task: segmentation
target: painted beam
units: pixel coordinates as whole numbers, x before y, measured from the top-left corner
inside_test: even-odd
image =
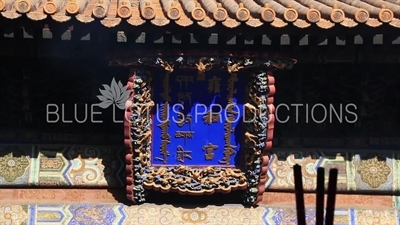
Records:
[[[338,46],[355,45],[400,45],[400,35],[388,35],[384,34],[364,35],[358,34],[350,35],[311,35],[307,34],[303,35],[292,35],[286,34],[276,35],[262,34],[264,35],[252,34],[245,34],[245,35],[230,33],[181,33],[159,32],[155,33],[147,32],[139,32],[135,33],[136,38],[128,32],[122,30],[102,32],[91,32],[90,30],[78,29],[53,30],[46,26],[39,32],[30,27],[25,27],[15,28],[5,27],[0,31],[3,33],[2,38],[8,39],[13,38],[69,41],[73,40],[88,41],[97,41],[114,43],[125,43],[160,44],[193,44],[227,46],[246,46],[250,45],[261,46],[267,45],[298,46],[314,45],[321,46],[334,45]]]

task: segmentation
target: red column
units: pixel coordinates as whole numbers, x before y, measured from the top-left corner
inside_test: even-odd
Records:
[[[130,90],[132,90],[129,97],[127,101],[125,106],[124,127],[124,144],[126,148],[126,154],[125,158],[126,164],[126,192],[128,200],[134,201],[133,196],[133,161],[132,162],[133,157],[133,153],[134,151],[131,144],[131,139],[130,135],[131,131],[131,125],[130,121],[131,109],[133,94],[133,89],[132,89],[134,76],[135,76],[135,71],[131,70],[129,74],[128,82],[126,87]]]
[[[258,187],[258,192],[257,203],[262,201],[264,192],[265,192],[265,184],[267,180],[267,174],[270,157],[270,151],[272,147],[273,134],[274,128],[275,117],[274,112],[275,114],[275,108],[273,104],[274,102],[274,97],[273,97],[276,91],[275,86],[275,78],[273,77],[273,73],[269,71],[268,74],[268,84],[269,88],[268,101],[267,105],[269,110],[268,109],[269,114],[268,118],[269,118],[266,147],[264,151],[263,150],[262,161],[262,168],[260,177],[260,181]]]

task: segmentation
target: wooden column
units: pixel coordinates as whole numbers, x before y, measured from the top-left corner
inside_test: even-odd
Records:
[[[247,88],[245,104],[245,112],[246,122],[243,124],[245,129],[244,140],[242,148],[247,156],[244,163],[244,171],[246,175],[248,186],[243,198],[245,204],[255,205],[262,200],[265,190],[266,176],[268,168],[269,158],[269,151],[272,145],[273,131],[274,126],[273,125],[274,120],[272,119],[274,110],[272,97],[275,92],[274,80],[272,74],[267,72],[267,68],[260,67],[250,72],[250,76],[247,84]]]
[[[125,106],[124,127],[124,144],[126,148],[125,162],[126,168],[126,193],[128,200],[133,201],[134,199],[133,187],[134,183],[133,170],[133,153],[134,151],[131,142],[131,124],[130,117],[132,112],[133,92],[133,83],[135,74],[135,70],[131,69],[129,75],[127,85],[127,89],[131,90],[130,95],[127,101]]]

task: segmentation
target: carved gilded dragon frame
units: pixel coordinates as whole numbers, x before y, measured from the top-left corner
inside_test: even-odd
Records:
[[[267,150],[271,148],[273,121],[273,100],[271,96],[275,92],[274,81],[271,71],[275,69],[291,68],[297,61],[288,59],[260,57],[256,58],[244,57],[197,57],[185,58],[181,56],[164,58],[158,57],[153,59],[145,58],[131,60],[126,63],[118,59],[111,62],[115,64],[125,66],[135,66],[127,86],[132,90],[130,98],[127,103],[126,117],[130,118],[125,122],[125,144],[129,150],[126,157],[127,169],[127,194],[129,199],[136,203],[145,202],[146,190],[151,189],[163,192],[178,192],[182,194],[198,195],[209,194],[216,192],[228,193],[233,190],[245,190],[242,199],[245,204],[253,205],[260,201],[265,190],[265,179],[269,158]],[[231,168],[211,166],[205,167],[195,167],[179,165],[175,166],[151,166],[153,120],[147,116],[143,117],[154,105],[154,100],[152,96],[152,70],[156,67],[166,70],[166,77],[175,69],[181,68],[188,69],[196,69],[200,75],[214,68],[226,68],[232,76],[236,76],[239,70],[246,70],[250,76],[246,85],[246,97],[244,107],[245,117],[249,117],[253,122],[244,124],[244,136],[240,151],[243,163],[240,168]]]

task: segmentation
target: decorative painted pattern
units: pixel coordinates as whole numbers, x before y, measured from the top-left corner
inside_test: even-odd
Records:
[[[371,190],[374,191],[394,191],[399,190],[399,157],[394,154],[394,151],[381,151],[376,155],[376,151],[368,150],[359,150],[350,152],[342,149],[326,149],[322,150],[316,149],[284,149],[276,148],[272,151],[271,160],[268,170],[268,176],[266,186],[268,190],[294,190],[294,180],[292,167],[296,164],[302,165],[303,172],[303,181],[304,189],[309,190],[315,190],[316,186],[316,172],[318,167],[326,167],[326,182],[328,181],[327,176],[330,168],[338,168],[339,172],[338,177],[338,189],[345,191]]]
[[[43,187],[64,186],[123,187],[125,163],[122,161],[124,152],[123,147],[115,146],[52,145],[0,145],[0,186],[39,186]],[[320,166],[327,168],[339,168],[338,189],[345,191],[395,191],[400,190],[400,155],[395,151],[382,151],[362,150],[355,150],[351,152],[341,149],[287,149],[275,148],[271,154],[271,160],[266,179],[266,189],[271,191],[276,190],[294,190],[292,166],[297,163],[302,165],[304,178],[304,189],[313,190],[316,186],[316,169]],[[76,196],[81,194],[77,191]],[[67,195],[65,201],[69,200]]]
[[[79,204],[51,205],[4,205],[0,206],[0,224],[11,224],[15,225],[28,224],[101,224],[158,225],[208,224],[219,225],[224,225],[228,224],[237,225],[252,225],[267,224],[272,225],[279,224],[297,224],[296,219],[296,211],[294,207],[285,207],[275,206],[251,208],[245,208],[241,205],[231,205],[199,207],[172,206],[148,204],[144,204],[140,206],[128,206],[121,204]],[[374,224],[385,224],[396,225],[400,224],[398,219],[399,213],[397,209],[377,209],[339,208],[335,210],[335,224],[343,225]],[[315,224],[315,209],[306,208],[306,219],[309,224]]]
[[[67,186],[122,187],[122,168],[124,167],[122,151],[122,147],[110,146],[77,146],[47,145],[49,146],[40,145],[36,146],[28,145],[15,146],[11,145],[0,145],[0,185],[6,186],[11,185],[36,186]]]
[[[38,146],[39,158],[39,172],[38,176],[39,186],[53,185],[56,186],[60,185],[77,186],[111,186],[113,187],[121,185],[121,179],[117,176],[123,166],[123,162],[118,157],[122,148],[114,147],[102,147],[82,146],[60,147],[53,148],[55,147]],[[47,153],[53,154],[55,149],[57,152],[55,156],[47,155]]]
[[[5,206],[0,206],[0,223],[3,224],[12,224],[19,225],[24,224],[28,221],[30,214],[29,216],[28,210],[29,206],[27,205],[3,205]]]
[[[399,191],[400,189],[400,176],[399,178],[400,174],[399,175],[400,167],[400,154],[395,154],[393,169],[394,173],[394,184],[396,188],[396,191]]]
[[[357,194],[359,195],[351,194],[353,195],[345,194],[336,194],[336,207],[341,208],[356,207],[354,208],[368,206],[394,208],[400,208],[400,205],[396,203],[397,196],[383,195],[373,195]],[[276,192],[265,192],[263,196],[262,204],[273,205],[292,205],[296,202],[294,193]],[[316,206],[316,197],[315,193],[307,193],[304,195],[305,205],[308,206]]]
[[[32,189],[20,188],[22,189],[8,188],[0,189],[0,200],[5,203],[22,204],[54,204],[55,202],[74,203],[92,203],[113,204],[127,201],[125,192],[120,189],[70,189],[72,188],[63,189],[59,188],[55,189],[51,188]],[[398,196],[380,195],[369,195],[361,194],[357,195],[339,194],[336,197],[336,206],[340,208],[374,206],[390,208],[400,208],[400,199]],[[275,192],[264,192],[260,205],[281,205],[285,206],[292,205],[295,201],[295,193]],[[314,206],[316,202],[316,195],[305,193],[305,202],[306,206]]]
[[[0,185],[25,185],[23,186],[29,185],[29,179],[31,170],[32,162],[31,157],[32,159],[33,154],[31,146],[14,146],[10,145],[8,146],[4,146],[0,145]]]
[[[302,166],[303,179],[304,188],[308,190],[314,190],[316,187],[316,172],[318,167],[325,167],[327,170],[326,177],[328,174],[328,170],[331,168],[339,168],[338,183],[338,189],[346,190],[347,186],[348,172],[346,159],[348,158],[348,154],[346,153],[341,154],[334,151],[330,152],[324,152],[317,150],[297,151],[282,149],[273,151],[268,173],[269,178],[266,187],[269,189],[294,189],[293,165],[298,164]]]
[[[393,196],[393,200],[395,208],[400,208],[400,196]]]

